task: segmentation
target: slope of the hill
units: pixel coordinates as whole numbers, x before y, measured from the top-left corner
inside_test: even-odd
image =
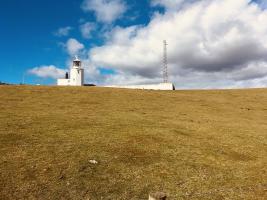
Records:
[[[90,199],[94,200],[123,199],[147,199],[150,191],[163,191],[169,193],[169,199],[267,199],[267,89],[245,90],[195,91],[148,91],[100,88],[5,86],[0,86],[0,199]],[[98,164],[93,164],[90,160],[96,160]]]

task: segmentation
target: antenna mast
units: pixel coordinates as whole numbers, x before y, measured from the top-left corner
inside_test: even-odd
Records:
[[[167,45],[168,45],[166,40],[164,40],[163,43],[163,81],[164,83],[168,83],[168,65],[167,50]]]

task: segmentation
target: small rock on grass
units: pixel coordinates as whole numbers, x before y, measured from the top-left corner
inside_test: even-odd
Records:
[[[89,160],[89,163],[93,164],[97,164],[99,163],[95,160]]]

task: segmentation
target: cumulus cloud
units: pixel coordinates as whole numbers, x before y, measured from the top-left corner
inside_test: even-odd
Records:
[[[51,66],[44,66],[36,67],[32,69],[29,70],[28,73],[42,78],[50,78],[55,79],[64,77],[64,75],[66,71],[62,69],[60,69],[53,65],[49,65]]]
[[[247,86],[246,82],[254,86],[258,86],[267,85],[266,79],[267,51],[267,11],[261,8],[259,5],[248,0],[202,0],[200,1],[189,1],[192,3],[175,11],[166,10],[164,14],[155,14],[147,26],[116,27],[110,32],[110,36],[106,44],[102,46],[93,48],[89,51],[88,56],[93,64],[97,66],[103,66],[114,69],[119,73],[108,78],[114,82],[122,80],[133,80],[130,82],[142,82],[144,79],[146,83],[161,80],[162,42],[165,38],[168,42],[169,69],[171,81],[175,82],[178,87],[189,88],[193,87],[198,88]],[[161,5],[167,7],[178,6],[184,1],[152,0],[153,5]]]
[[[112,23],[123,15],[127,8],[125,3],[121,0],[84,0],[82,4],[82,9],[86,12],[91,11],[95,13],[96,17],[99,22],[108,23]]]
[[[78,55],[80,52],[80,51],[84,49],[84,45],[75,39],[74,38],[70,38],[66,43],[65,46],[67,51],[70,56]]]
[[[87,39],[91,37],[92,30],[93,31],[94,31],[96,27],[96,25],[94,23],[88,22],[86,23],[85,23],[80,26],[80,30],[83,37]]]
[[[45,78],[50,78],[54,79],[63,78],[65,74],[68,69],[60,69],[53,65],[47,65],[49,66],[43,65],[45,66],[41,66],[33,68],[29,70],[28,69],[28,73],[34,75],[38,77]],[[82,53],[82,50],[84,50],[84,45],[82,44],[78,41],[75,39],[71,38],[65,43],[67,44],[63,44],[63,45],[70,57],[73,57]],[[93,75],[96,75],[97,73],[96,67],[92,67],[91,65],[87,65],[88,67],[89,68],[85,69]],[[68,65],[70,66],[71,65],[70,63],[72,62],[68,61]]]
[[[266,9],[267,7],[267,0],[256,0],[257,3],[264,9]]]
[[[168,9],[172,9],[180,7],[185,1],[186,0],[151,0],[151,5],[154,6],[160,6],[164,7]]]
[[[65,27],[63,27],[58,29],[54,34],[59,37],[66,36],[68,36],[70,32],[73,28],[69,26]]]

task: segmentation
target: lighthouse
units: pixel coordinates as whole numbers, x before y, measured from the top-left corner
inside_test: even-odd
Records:
[[[70,77],[67,71],[67,74],[66,72],[65,79],[58,79],[57,81],[57,85],[62,86],[83,86],[84,84],[84,69],[82,67],[82,63],[76,55],[75,58],[72,63],[72,67],[70,71]]]

